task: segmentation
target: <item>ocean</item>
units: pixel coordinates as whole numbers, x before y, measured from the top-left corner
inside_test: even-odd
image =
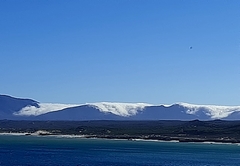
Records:
[[[46,166],[50,165],[59,166],[235,166],[240,165],[240,147],[236,144],[224,144],[190,143],[169,142],[151,141],[140,141],[118,140],[93,139],[79,138],[54,137],[52,136],[24,136],[0,135],[0,166],[9,166],[7,165],[16,166]]]

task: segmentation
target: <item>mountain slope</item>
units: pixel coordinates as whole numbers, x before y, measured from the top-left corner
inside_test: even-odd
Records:
[[[219,119],[236,120],[240,120],[240,106],[226,106],[204,105],[197,105],[185,103],[177,103],[170,105],[154,105],[143,103],[116,103],[106,102],[83,104],[74,104],[40,103],[34,100],[28,99],[22,99],[4,95],[0,95],[0,119],[21,120],[192,120],[196,119],[203,120]]]
[[[110,112],[101,112],[97,109],[88,105],[82,105],[84,106],[79,106],[75,107],[67,108],[59,111],[51,112],[44,114],[38,116],[33,119],[42,120],[75,120],[73,121],[82,120],[123,120],[124,118],[120,116],[114,114]]]
[[[143,111],[139,112],[134,116],[129,117],[130,120],[161,120],[191,120],[199,118],[204,119],[206,118],[201,117],[197,117],[196,115],[188,114],[186,112],[184,108],[184,107],[175,104],[168,107],[162,105],[160,106],[152,106],[146,107]]]
[[[25,99],[15,98],[10,96],[4,95],[0,95],[0,118],[2,119],[6,119],[13,118],[13,113],[18,111],[25,107],[29,106],[33,106],[37,108],[39,107],[38,102],[35,101],[30,99]],[[17,118],[16,116],[15,118]]]

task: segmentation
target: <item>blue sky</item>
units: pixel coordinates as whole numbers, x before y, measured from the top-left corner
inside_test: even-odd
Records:
[[[186,102],[196,104],[240,105],[240,1],[210,0],[199,1],[191,0],[112,0],[74,0],[70,1],[56,0],[49,1],[3,0],[0,3],[0,93],[18,97],[31,98],[41,102],[78,103],[107,101],[114,102],[143,102],[155,104],[169,104],[177,102]]]

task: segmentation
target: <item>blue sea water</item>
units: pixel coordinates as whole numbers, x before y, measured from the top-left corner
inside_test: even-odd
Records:
[[[228,145],[224,144],[214,144],[192,143],[159,142],[116,140],[73,138],[42,137],[32,136],[18,136],[0,135],[0,165],[16,165],[21,166],[32,165],[41,166],[45,165],[70,166],[109,166],[107,165],[116,166],[235,166],[240,165],[240,146],[233,144]]]

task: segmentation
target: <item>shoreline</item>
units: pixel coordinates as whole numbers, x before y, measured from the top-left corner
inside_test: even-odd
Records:
[[[153,139],[135,138],[130,137],[126,138],[108,137],[104,137],[93,135],[73,135],[55,134],[48,134],[30,133],[16,133],[10,132],[12,133],[3,132],[5,133],[0,133],[0,136],[8,135],[9,136],[24,136],[29,137],[33,136],[42,137],[49,137],[64,138],[68,138],[72,139],[76,138],[91,139],[100,139],[109,140],[126,141],[130,141],[135,142],[139,141],[144,142],[162,142],[181,143],[196,143],[209,144],[230,145],[235,145],[240,146],[240,142],[228,141],[223,141],[215,140],[217,141],[207,139],[201,140],[190,138],[181,138],[181,140],[177,139]]]

